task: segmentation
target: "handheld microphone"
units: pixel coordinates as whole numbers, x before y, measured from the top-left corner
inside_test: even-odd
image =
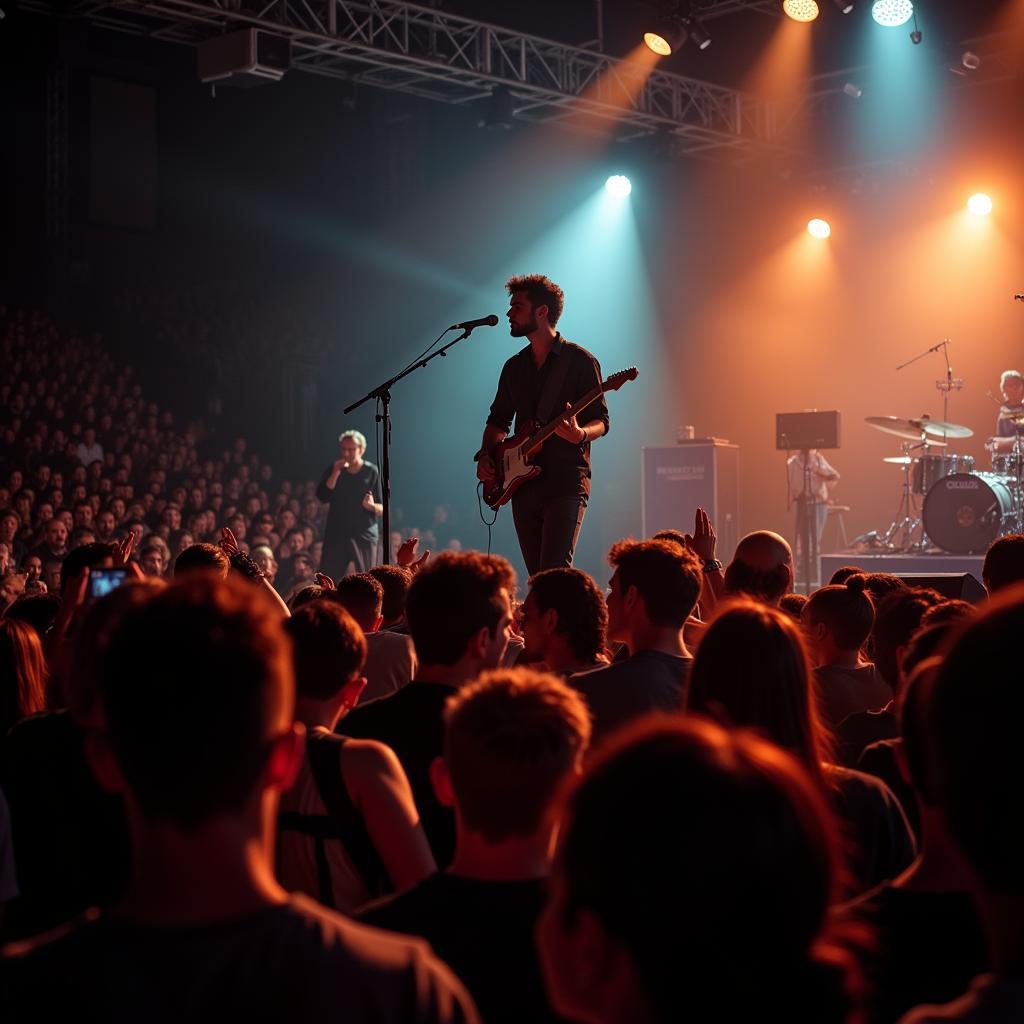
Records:
[[[492,327],[497,325],[499,321],[497,315],[492,314],[488,316],[452,325],[448,330],[463,330],[470,331],[477,327],[488,326]]]

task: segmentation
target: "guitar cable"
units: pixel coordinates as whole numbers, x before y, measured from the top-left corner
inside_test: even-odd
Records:
[[[491,555],[492,539],[492,528],[499,516],[500,509],[495,509],[493,519],[487,520],[483,511],[483,481],[478,481],[477,488],[478,510],[481,521],[487,528],[488,541],[486,554]]]

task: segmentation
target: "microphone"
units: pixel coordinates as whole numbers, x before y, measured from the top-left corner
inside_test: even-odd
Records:
[[[461,330],[470,331],[478,327],[487,326],[493,327],[499,323],[499,319],[497,315],[491,314],[491,315],[473,320],[455,324],[448,328],[449,331],[456,330]]]

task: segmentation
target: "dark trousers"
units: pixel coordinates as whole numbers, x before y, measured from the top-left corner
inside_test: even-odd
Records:
[[[366,572],[377,564],[378,541],[352,538],[339,538],[330,545],[322,560],[321,571],[337,580],[347,574],[351,565],[353,572]]]
[[[574,551],[586,509],[586,498],[581,496],[548,497],[541,488],[531,482],[521,487],[512,500],[513,518],[523,557],[530,576],[545,569],[571,566]]]

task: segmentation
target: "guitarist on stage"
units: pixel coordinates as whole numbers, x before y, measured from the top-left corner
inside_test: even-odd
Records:
[[[520,432],[529,421],[545,425],[602,382],[600,366],[592,353],[563,338],[555,328],[563,308],[564,296],[561,288],[543,275],[513,277],[505,284],[511,298],[508,313],[511,337],[526,337],[530,344],[506,361],[502,370],[477,457],[477,477],[486,483],[495,479],[494,449],[507,437],[515,417],[516,430]],[[511,499],[515,527],[529,575],[543,570],[571,565],[590,490],[590,443],[609,431],[608,408],[602,394],[578,415],[563,420],[532,461],[541,469],[540,475],[522,484]]]

